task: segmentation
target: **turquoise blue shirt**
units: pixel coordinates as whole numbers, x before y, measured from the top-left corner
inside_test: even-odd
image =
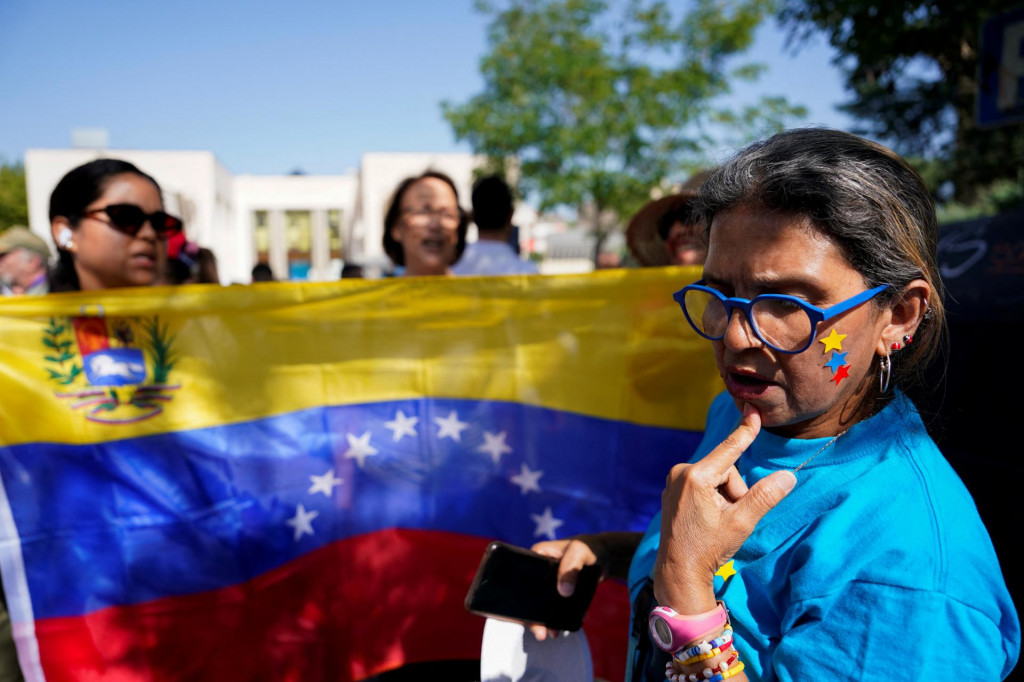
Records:
[[[988,534],[968,492],[928,435],[912,403],[899,394],[882,412],[857,424],[798,473],[797,487],[762,520],[733,559],[734,576],[727,569],[715,578],[716,593],[730,611],[738,650],[751,680],[861,679],[872,680],[946,678],[985,680],[1004,678],[1018,661],[1021,628]],[[822,448],[830,439],[787,439],[762,431],[736,464],[748,486],[774,471],[792,469]],[[721,442],[741,417],[729,394],[721,394],[710,407],[705,436],[693,459],[699,459]],[[634,558],[628,577],[633,601],[652,570],[660,535],[660,514],[653,519]],[[635,638],[630,642],[630,662],[636,643]]]

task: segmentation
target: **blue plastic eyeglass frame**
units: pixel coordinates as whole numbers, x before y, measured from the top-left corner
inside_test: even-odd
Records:
[[[725,296],[715,289],[704,286],[704,279],[687,286],[673,294],[673,298],[680,307],[692,328],[702,337],[715,341],[724,338],[724,333],[719,336],[710,336],[702,332],[690,317],[685,305],[685,296],[687,291],[694,290],[710,294],[719,300],[726,309],[727,320],[731,320],[734,308],[742,310],[751,328],[759,340],[775,351],[787,354],[796,354],[806,351],[813,343],[816,330],[820,323],[854,308],[870,300],[893,285],[885,284],[869,289],[832,306],[822,309],[794,296],[782,294],[762,294],[752,299]],[[767,341],[761,334],[751,315],[752,304],[760,300],[780,300],[796,304],[805,311],[811,322],[810,333],[807,343],[798,350],[785,350],[777,347]]]

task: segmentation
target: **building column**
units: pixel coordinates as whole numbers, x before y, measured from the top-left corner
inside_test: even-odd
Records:
[[[275,279],[282,281],[288,281],[289,275],[287,253],[287,237],[285,233],[285,220],[284,211],[280,209],[268,210],[268,223],[270,243],[269,253],[270,263]]]
[[[329,253],[329,242],[327,212],[324,208],[311,210],[311,281],[325,281],[328,275]]]

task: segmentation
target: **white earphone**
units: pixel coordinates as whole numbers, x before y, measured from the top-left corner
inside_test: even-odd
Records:
[[[72,243],[72,231],[67,227],[63,227],[60,231],[58,237],[58,243],[60,247],[64,248],[68,248]]]

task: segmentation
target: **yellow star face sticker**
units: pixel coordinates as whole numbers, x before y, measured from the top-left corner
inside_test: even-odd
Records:
[[[738,574],[734,567],[734,560],[730,560],[716,571],[714,575],[720,577],[726,582],[731,576]]]
[[[824,344],[824,353],[826,354],[834,350],[842,351],[841,341],[848,336],[844,334],[838,334],[834,328],[833,328],[828,336],[818,340]]]

